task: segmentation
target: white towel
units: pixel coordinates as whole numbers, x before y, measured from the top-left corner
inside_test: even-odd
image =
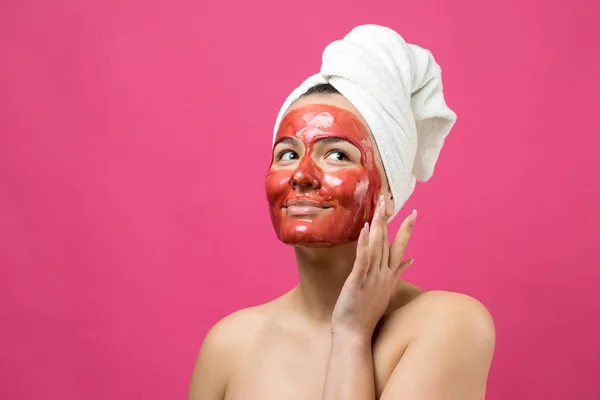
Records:
[[[407,44],[401,36],[391,29],[376,25],[363,25],[355,28],[342,39],[331,43],[324,50],[320,72],[310,77],[288,96],[277,117],[273,136],[274,140],[280,123],[290,105],[309,89],[320,84],[329,83],[357,108],[366,121],[376,142],[395,203],[395,210],[390,220],[397,214],[413,192],[417,180],[426,181],[431,177],[445,139],[456,120],[456,114],[446,105],[442,90],[441,69],[429,51],[415,45]]]

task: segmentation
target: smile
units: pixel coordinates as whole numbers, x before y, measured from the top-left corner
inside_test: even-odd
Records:
[[[331,208],[330,206],[320,203],[308,200],[293,200],[289,201],[284,204],[284,208],[295,207],[310,207],[326,209],[327,208]]]
[[[324,204],[308,200],[293,200],[285,203],[284,208],[289,216],[307,216],[314,215],[318,214],[331,207]]]

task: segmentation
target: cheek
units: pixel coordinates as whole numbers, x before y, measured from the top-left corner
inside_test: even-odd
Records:
[[[369,192],[370,183],[368,175],[363,171],[341,171],[334,174],[325,174],[323,181],[329,198],[338,200],[342,206],[347,207],[359,206],[363,204]]]
[[[267,197],[270,204],[274,204],[281,200],[290,188],[289,182],[290,180],[290,175],[289,171],[275,170],[271,170],[267,175],[265,184]]]

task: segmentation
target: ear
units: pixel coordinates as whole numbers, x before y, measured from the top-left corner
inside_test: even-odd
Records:
[[[387,196],[385,199],[386,204],[385,209],[386,215],[386,219],[388,219],[393,215],[395,208],[395,201],[390,193],[388,198]]]
[[[384,196],[385,204],[385,211],[386,219],[387,219],[393,215],[395,208],[395,202],[389,188],[385,187],[382,187],[375,199],[376,202],[382,195]]]

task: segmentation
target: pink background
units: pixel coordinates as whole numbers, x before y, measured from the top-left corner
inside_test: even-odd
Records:
[[[599,244],[600,169],[594,160],[600,147],[598,25],[600,4],[597,0],[492,2],[473,0],[406,2],[391,1],[359,2],[308,0],[300,2],[239,1],[235,4],[197,1],[4,1],[0,12],[0,399],[184,399],[198,348],[207,330],[220,318],[237,309],[264,302],[293,287],[297,279],[292,250],[275,240],[264,195],[264,178],[270,158],[271,130],[280,103],[300,81],[317,70],[324,46],[360,23],[379,23],[396,29],[409,41],[432,50],[443,69],[448,102],[460,115],[431,182],[418,186],[405,211],[419,208],[419,221],[408,252],[417,260],[405,279],[421,286],[469,293],[486,304],[496,321],[497,347],[489,381],[488,399],[600,399],[600,347]]]

